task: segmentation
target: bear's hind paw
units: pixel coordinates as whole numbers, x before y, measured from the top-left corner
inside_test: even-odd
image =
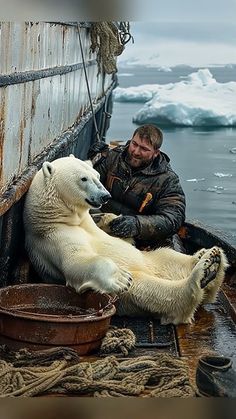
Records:
[[[204,274],[203,277],[200,282],[200,285],[202,289],[204,288],[212,281],[216,278],[220,266],[221,258],[220,248],[215,247],[213,248],[212,248],[208,256],[204,261],[203,270]]]

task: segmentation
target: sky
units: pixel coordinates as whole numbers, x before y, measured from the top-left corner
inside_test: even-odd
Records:
[[[143,14],[140,9],[137,15],[138,19],[130,22],[131,28],[131,32],[134,38],[134,43],[128,43],[125,50],[119,60],[119,64],[123,61],[130,60],[140,61],[142,63],[151,62],[155,65],[166,66],[185,64],[200,66],[205,66],[215,64],[225,64],[236,63],[236,0],[199,0],[194,2],[190,0],[172,0],[160,1],[156,0],[153,3],[153,15],[150,17],[150,6],[148,14],[143,7]],[[149,7],[153,0],[148,1]],[[148,4],[143,0],[143,5]]]
[[[20,0],[0,0],[2,20],[18,20],[75,21],[131,21],[131,29],[135,42],[127,44],[126,48],[119,61],[134,59],[144,63],[151,60],[155,66],[171,66],[181,64],[186,64],[198,66],[205,66],[215,64],[223,64],[236,63],[236,0],[66,0],[40,0]]]

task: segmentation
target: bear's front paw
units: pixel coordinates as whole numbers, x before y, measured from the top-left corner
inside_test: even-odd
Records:
[[[86,275],[79,288],[80,292],[88,287],[94,290],[102,293],[117,294],[124,292],[128,290],[132,282],[131,273],[121,268],[109,258],[97,256],[98,257],[94,257],[92,261],[90,259],[89,269],[85,273]]]
[[[125,292],[127,292],[132,283],[132,278],[131,274],[127,271],[119,268],[117,270],[111,278],[111,289],[109,292],[113,294],[119,294]]]

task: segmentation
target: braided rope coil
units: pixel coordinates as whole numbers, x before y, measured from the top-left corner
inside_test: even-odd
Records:
[[[30,397],[44,394],[64,394],[91,395],[95,397],[129,397],[133,396],[146,397],[193,397],[195,393],[189,381],[186,365],[184,362],[169,355],[160,355],[156,357],[145,357],[131,358],[124,361],[120,360],[114,356],[109,356],[91,363],[87,362],[82,362],[68,367],[67,361],[55,361],[49,366],[38,367],[18,368],[2,360],[0,362],[0,397]]]
[[[60,347],[42,351],[30,352],[25,348],[17,352],[10,351],[3,344],[0,348],[0,397],[29,397],[48,394],[63,394],[90,395],[96,397],[129,397],[133,396],[146,397],[192,397],[196,394],[189,381],[187,364],[184,360],[165,354],[160,354],[154,357],[150,356],[145,356],[129,358],[119,358],[113,355],[107,356],[92,362],[79,362],[79,356],[73,349]],[[109,329],[101,344],[101,355],[107,353],[118,352],[125,356],[135,347],[135,336],[130,329],[119,329],[114,327]]]

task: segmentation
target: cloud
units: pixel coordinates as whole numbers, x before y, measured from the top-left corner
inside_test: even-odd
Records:
[[[135,38],[139,42],[143,40],[144,37],[147,41],[158,42],[159,39],[165,39],[182,40],[186,41],[186,35],[188,40],[192,41],[214,43],[218,42],[223,43],[229,43],[235,45],[236,33],[236,27],[235,23],[225,22],[181,22],[168,21],[164,22],[131,22],[131,30]]]
[[[120,58],[119,62],[130,60],[131,58],[140,60],[140,62],[150,61],[150,57],[156,56],[158,58],[152,60],[153,65],[165,65],[169,66],[179,64],[186,64],[200,66],[204,66],[215,63],[219,64],[236,63],[236,28],[235,24],[227,23],[223,22],[198,22],[131,22],[131,32],[134,37],[134,44],[129,43],[126,47],[125,51]]]
[[[165,21],[176,21],[183,22],[187,21],[196,22],[214,22],[221,21],[234,22],[236,13],[236,4],[235,0],[200,0],[196,1],[186,0],[159,0],[161,1],[153,0],[137,0],[136,4],[140,20]],[[137,20],[136,16],[135,20]]]

